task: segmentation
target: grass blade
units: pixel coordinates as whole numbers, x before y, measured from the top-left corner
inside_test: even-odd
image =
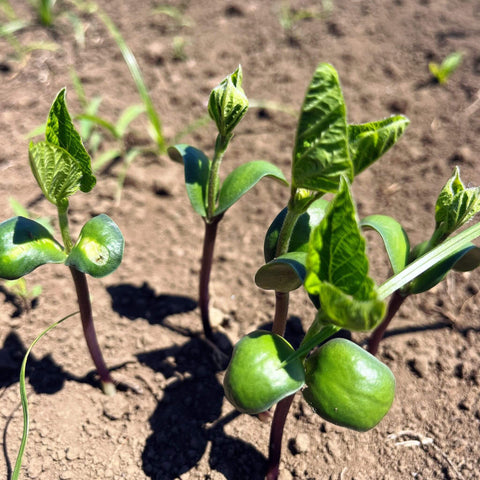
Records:
[[[12,476],[12,480],[18,480],[19,478],[23,457],[27,442],[29,430],[29,417],[28,402],[25,381],[25,374],[28,357],[32,349],[41,338],[51,330],[67,319],[75,315],[80,312],[77,311],[66,316],[51,325],[46,329],[32,342],[25,355],[21,366],[19,382],[20,384],[20,392],[23,415],[23,433],[14,469]]]
[[[105,25],[116,42],[120,50],[129,69],[141,98],[145,106],[146,113],[155,132],[156,140],[159,149],[162,153],[166,151],[166,146],[162,131],[161,121],[155,109],[151,98],[142,76],[139,66],[135,57],[122,36],[120,32],[109,16],[105,12],[99,8],[97,13],[99,17]]]

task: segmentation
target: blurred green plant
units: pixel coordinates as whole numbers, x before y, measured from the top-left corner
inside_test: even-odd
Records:
[[[430,72],[439,84],[445,84],[451,76],[459,67],[461,63],[463,58],[463,54],[459,52],[453,52],[446,57],[440,64],[433,62],[428,63],[429,68]]]

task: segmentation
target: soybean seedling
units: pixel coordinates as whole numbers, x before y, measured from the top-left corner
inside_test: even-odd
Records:
[[[403,240],[389,257],[395,263],[394,276],[378,287],[369,275],[369,265],[362,228],[374,228],[385,236],[398,225],[385,218],[381,227],[370,219],[362,224],[358,218],[350,186],[356,176],[384,154],[399,139],[409,122],[404,116],[398,116],[361,125],[347,124],[345,106],[337,74],[331,65],[319,64],[307,92],[298,124],[292,163],[291,195],[287,206],[275,219],[267,232],[264,248],[266,264],[259,269],[255,279],[259,287],[275,291],[276,307],[272,332],[258,331],[247,335],[236,344],[224,380],[226,398],[240,411],[251,414],[261,414],[276,405],[271,428],[267,480],[278,478],[284,424],[295,393],[301,390],[306,401],[324,420],[358,431],[365,431],[375,427],[388,412],[394,399],[395,380],[391,371],[371,354],[349,340],[341,339],[327,340],[341,329],[352,331],[369,331],[381,323],[387,309],[385,299],[407,285],[421,281],[422,275],[431,278],[434,271],[458,260],[457,252],[472,251],[469,241],[480,235],[480,223],[452,238],[435,244],[429,252],[407,265],[408,248]],[[283,337],[288,314],[289,293],[303,285],[317,309],[317,313],[299,348],[295,351]],[[335,195],[329,203],[322,197],[327,193]]]
[[[220,166],[229,145],[234,135],[234,130],[248,110],[248,100],[242,88],[242,70],[240,65],[234,72],[226,77],[210,94],[208,105],[208,112],[216,124],[218,131],[215,143],[213,159],[209,159],[205,153],[189,145],[179,144],[169,148],[168,152],[171,159],[184,164],[185,178],[187,193],[193,208],[204,220],[205,230],[199,284],[199,303],[204,334],[210,341],[214,340],[209,314],[209,283],[218,226],[227,210],[264,177],[268,176],[287,184],[285,177],[277,166],[262,160],[251,161],[241,165],[231,172],[222,183],[220,179]]]
[[[440,64],[433,62],[429,62],[429,68],[430,72],[439,84],[443,84],[447,82],[451,75],[457,70],[461,63],[463,55],[459,52],[455,52],[448,55]]]
[[[119,265],[123,257],[124,239],[117,225],[104,213],[86,221],[75,243],[70,234],[68,214],[69,198],[79,190],[87,194],[95,185],[96,179],[91,170],[90,158],[82,143],[81,139],[73,124],[65,102],[65,89],[61,89],[53,103],[48,116],[44,141],[29,144],[29,163],[34,176],[46,199],[56,206],[59,224],[63,245],[59,243],[47,229],[37,221],[20,216],[13,217],[0,224],[0,278],[11,280],[22,278],[39,266],[49,263],[65,264],[69,269],[75,285],[84,334],[90,354],[97,370],[103,390],[106,394],[114,394],[115,385],[103,358],[96,336],[86,274],[99,278],[112,273]]]

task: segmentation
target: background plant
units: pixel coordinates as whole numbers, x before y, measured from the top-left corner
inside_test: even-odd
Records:
[[[430,72],[439,84],[443,84],[447,82],[450,77],[459,67],[462,61],[463,54],[459,52],[454,52],[446,56],[445,59],[439,64],[435,62],[429,62],[429,68]]]
[[[209,284],[218,225],[227,210],[265,176],[269,176],[282,182],[286,181],[281,171],[272,164],[261,160],[251,161],[241,165],[233,171],[221,182],[220,177],[220,166],[227,149],[234,135],[234,130],[248,110],[248,100],[242,88],[242,70],[240,65],[237,70],[223,80],[210,94],[208,106],[209,115],[215,121],[218,131],[212,161],[201,151],[189,145],[178,144],[168,150],[171,159],[184,164],[187,193],[193,208],[203,218],[205,229],[199,284],[199,302],[204,334],[210,341],[214,340],[209,314]]]
[[[82,143],[81,139],[73,124],[65,102],[65,88],[59,92],[53,103],[48,116],[44,141],[29,144],[29,158],[31,170],[46,199],[56,206],[63,246],[59,243],[45,227],[36,221],[21,216],[13,217],[0,224],[0,278],[12,280],[22,278],[36,268],[47,263],[62,263],[68,266],[75,285],[85,339],[105,393],[112,395],[115,391],[115,385],[103,358],[96,336],[93,320],[93,316],[86,274],[96,277],[102,277],[111,273],[118,267],[122,259],[124,246],[124,239],[116,224],[106,215],[102,214],[92,218],[84,225],[76,242],[71,238],[68,217],[69,197],[79,191],[87,193],[95,186],[96,179],[91,170],[90,158]]]

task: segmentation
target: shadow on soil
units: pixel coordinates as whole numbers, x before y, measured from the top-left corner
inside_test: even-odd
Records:
[[[134,286],[130,284],[121,284],[108,287],[107,291],[110,295],[112,299],[112,308],[121,315],[131,320],[135,320],[139,318],[143,318],[147,320],[152,324],[162,324],[166,317],[177,314],[191,311],[196,308],[197,302],[189,297],[172,295],[157,295],[151,287],[146,282],[140,287]]]
[[[163,480],[174,479],[189,471],[206,455],[211,469],[222,473],[229,480],[264,479],[266,460],[253,446],[226,434],[223,429],[224,425],[238,416],[237,411],[220,419],[223,400],[223,389],[216,376],[220,369],[212,358],[210,347],[198,338],[193,338],[184,345],[138,355],[138,360],[163,376],[167,385],[163,391],[163,396],[150,420],[153,433],[147,440],[143,455],[143,470],[153,480]]]
[[[95,388],[99,388],[99,383],[96,379],[96,372],[93,370],[83,377],[76,376],[64,370],[61,365],[54,362],[50,354],[46,355],[40,359],[36,358],[34,354],[30,353],[26,367],[25,375],[29,383],[37,394],[54,394],[62,389],[66,381],[72,381],[88,384]],[[15,332],[11,332],[6,337],[3,345],[0,349],[0,389],[9,387],[19,381],[19,375],[21,367],[27,348]]]

